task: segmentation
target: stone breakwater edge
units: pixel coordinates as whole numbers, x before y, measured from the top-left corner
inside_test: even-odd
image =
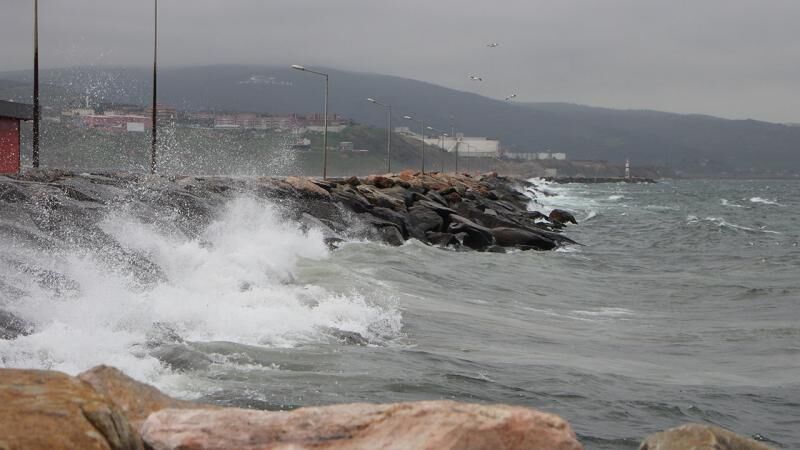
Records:
[[[470,404],[447,401],[428,401],[390,404],[348,404],[272,412],[220,407],[173,399],[153,387],[133,380],[115,368],[100,365],[74,377],[55,371],[0,369],[0,449],[116,449],[120,450],[267,449],[349,449],[446,450],[450,449],[523,450],[578,450],[583,448],[568,422],[558,416],[524,407]],[[687,424],[645,437],[640,446],[640,450],[768,450],[768,446],[718,427],[699,424]]]

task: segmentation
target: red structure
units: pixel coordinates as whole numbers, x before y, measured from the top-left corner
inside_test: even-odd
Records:
[[[32,120],[33,117],[31,105],[22,104],[4,101],[0,101],[0,174],[12,174],[20,172],[20,121],[25,120]]]

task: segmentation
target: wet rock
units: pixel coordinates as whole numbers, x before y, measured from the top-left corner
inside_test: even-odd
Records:
[[[0,201],[11,203],[17,203],[22,202],[28,199],[28,195],[24,193],[22,189],[12,184],[0,183]]]
[[[333,191],[331,195],[335,200],[344,204],[353,211],[360,214],[370,210],[374,207],[362,194],[355,189],[349,186],[344,188],[342,187]]]
[[[460,244],[460,242],[456,235],[450,233],[436,232],[432,232],[428,231],[426,235],[427,240],[430,244],[442,247],[458,247]]]
[[[386,243],[394,246],[398,246],[402,245],[405,241],[403,235],[397,227],[392,226],[390,227],[382,227],[378,229],[378,232],[382,241]]]
[[[179,372],[201,370],[206,370],[214,362],[204,353],[196,350],[186,343],[174,344],[165,344],[157,346],[151,350],[150,355],[154,357],[171,369]]]
[[[145,345],[149,348],[154,348],[166,344],[182,344],[186,342],[184,340],[172,326],[167,323],[161,322],[154,322],[149,330],[145,334]]]
[[[143,450],[144,446],[137,432],[124,415],[106,396],[97,392],[88,384],[62,373],[32,370],[0,369],[0,449],[92,449]]]
[[[97,392],[106,396],[121,412],[130,423],[138,430],[147,417],[154,412],[164,409],[185,409],[214,408],[214,406],[179,400],[171,398],[154,387],[137,381],[129,377],[117,369],[109,366],[102,365],[93,368],[78,375],[79,379],[87,383]]]
[[[358,177],[354,176],[352,176],[343,181],[347,184],[353,187],[355,187],[361,184],[361,182]]]
[[[20,336],[25,336],[30,334],[33,327],[22,319],[11,313],[6,311],[0,310],[0,339],[9,340],[15,339]]]
[[[435,212],[446,221],[448,221],[450,215],[458,212],[448,207],[432,201],[418,201],[418,206],[424,207],[429,209]]]
[[[324,242],[328,245],[334,245],[340,242],[344,241],[344,237],[335,231],[320,219],[308,213],[302,213],[299,220],[306,232],[311,229],[316,229],[322,233]]]
[[[459,204],[462,200],[462,198],[460,194],[454,190],[453,192],[443,195],[449,205]]]
[[[506,249],[502,246],[498,245],[493,245],[488,247],[485,251],[489,253],[499,253],[501,254],[506,253]]]
[[[367,200],[371,205],[388,208],[397,211],[402,211],[406,209],[406,206],[404,201],[398,198],[385,194],[373,186],[364,185],[362,184],[356,188]]]
[[[155,450],[232,449],[258,449],[373,450],[453,450],[458,449],[487,450],[578,450],[582,448],[568,423],[557,416],[526,408],[500,405],[478,405],[441,401],[381,405],[357,404],[302,408],[289,412],[273,412],[238,409],[212,410],[163,410],[150,415],[141,430],[144,441]]]
[[[429,198],[439,204],[445,206],[449,206],[447,200],[441,195],[437,192],[432,190],[425,195]]]
[[[573,214],[569,212],[559,209],[553,209],[549,215],[549,219],[555,221],[565,224],[569,223],[578,224]]]
[[[330,193],[314,183],[307,178],[301,177],[287,177],[284,181],[290,185],[302,196],[313,198],[317,198],[330,199]]]
[[[368,213],[358,215],[360,219],[373,227],[382,241],[391,245],[399,246],[404,243],[405,239],[399,226],[393,222],[376,217]]]
[[[511,247],[526,246],[524,247],[540,250],[551,250],[557,247],[556,242],[540,234],[529,231],[516,228],[493,228],[490,230],[498,245],[506,247]]]
[[[373,175],[368,177],[364,180],[364,184],[368,184],[376,187],[380,189],[387,189],[392,187],[396,184],[393,179],[378,175]]]
[[[406,215],[388,208],[374,207],[369,213],[380,219],[394,223],[399,229],[404,237],[408,237],[408,219]]]
[[[358,332],[342,330],[337,328],[326,328],[324,331],[325,333],[334,338],[341,343],[347,345],[352,345],[365,346],[369,344],[369,340],[359,333]]]
[[[408,211],[409,233],[412,236],[420,240],[425,240],[425,233],[429,231],[440,231],[443,225],[443,220],[441,216],[434,211],[423,206],[413,206]]]
[[[754,440],[716,426],[700,424],[688,424],[651,435],[640,445],[639,450],[763,450],[771,450],[771,448]]]
[[[465,233],[465,236],[462,240],[462,244],[470,248],[478,250],[482,250],[495,243],[494,237],[489,229],[475,223],[464,217],[454,214],[450,216],[451,222],[447,231],[452,234]]]

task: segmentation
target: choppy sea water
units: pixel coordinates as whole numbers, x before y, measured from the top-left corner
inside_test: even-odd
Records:
[[[560,414],[570,422],[588,449],[633,449],[647,434],[691,421],[717,424],[785,448],[800,448],[800,185],[791,181],[666,181],[652,185],[539,185],[553,196],[539,195],[530,207],[546,212],[556,206],[574,211],[580,225],[569,227],[567,235],[584,244],[552,252],[520,252],[502,255],[441,250],[413,242],[399,248],[354,241],[333,252],[327,249],[319,232],[302,233],[296,224],[284,222],[269,203],[245,198],[231,201],[198,239],[141,222],[118,210],[104,219],[103,230],[123,245],[145,252],[164,272],[167,280],[144,287],[88,250],[41,254],[16,241],[3,246],[0,267],[3,282],[25,293],[6,298],[4,308],[36,324],[34,334],[0,342],[0,366],[37,367],[76,373],[97,364],[111,364],[176,396],[267,410],[356,401],[381,402],[440,399],[524,405]],[[30,271],[18,270],[21,259],[67,279],[56,290],[33,280]]]

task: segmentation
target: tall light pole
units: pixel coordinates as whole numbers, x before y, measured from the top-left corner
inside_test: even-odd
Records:
[[[391,105],[386,104],[379,102],[372,98],[367,98],[366,100],[371,103],[381,106],[385,108],[387,113],[387,173],[391,173],[391,144],[392,124],[392,120]]]
[[[153,175],[156,171],[157,141],[157,67],[158,45],[158,0],[154,0],[154,49],[153,72],[152,112],[151,121],[152,119],[152,125],[151,129],[152,133],[151,148],[151,164],[150,171]]]
[[[33,101],[33,137],[32,142],[33,150],[32,157],[33,167],[38,168],[40,164],[39,154],[40,148],[40,110],[39,87],[39,52],[38,11],[38,0],[34,0],[34,72]]]
[[[424,120],[418,120],[413,118],[412,116],[407,115],[403,118],[420,124],[421,128],[421,173],[424,174],[425,172],[425,143],[424,139],[425,129]]]
[[[300,65],[292,65],[291,68],[302,71],[322,76],[325,78],[324,109],[324,122],[323,145],[323,180],[327,179],[327,145],[328,123],[328,108],[329,86],[329,75],[325,73],[315,71]]]

